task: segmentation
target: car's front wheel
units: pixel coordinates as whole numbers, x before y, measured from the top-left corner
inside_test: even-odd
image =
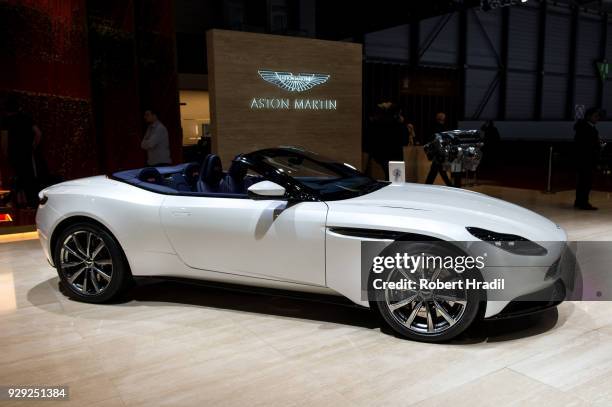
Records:
[[[70,226],[61,232],[56,241],[56,245],[54,249],[54,259],[64,293],[71,297],[85,302],[96,303],[102,303],[117,297],[127,286],[132,277],[121,249],[114,237],[105,229],[93,223],[79,223]]]
[[[371,305],[375,307],[384,320],[395,332],[407,338],[425,342],[444,342],[456,337],[463,332],[477,319],[483,297],[480,291],[466,288],[463,282],[462,289],[408,289],[386,288],[371,292]],[[458,274],[456,270],[442,267],[420,267],[414,273],[401,269],[393,268],[375,276],[385,282],[414,281],[416,286],[422,279],[431,282],[439,281],[447,283],[455,281],[471,279],[482,279],[478,270],[467,270]],[[441,258],[464,256],[462,252],[452,245],[441,242],[398,242],[385,250],[386,254],[394,256],[396,252],[406,253],[410,256]],[[369,283],[371,288],[374,275],[371,274]]]

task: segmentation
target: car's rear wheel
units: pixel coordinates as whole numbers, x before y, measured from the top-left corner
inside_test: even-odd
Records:
[[[407,338],[425,342],[443,342],[454,338],[463,332],[477,319],[483,295],[479,290],[466,289],[465,280],[470,279],[482,280],[478,270],[468,270],[458,273],[453,269],[433,267],[420,267],[414,274],[402,269],[394,268],[377,275],[370,273],[370,288],[374,277],[387,282],[397,282],[403,280],[413,280],[417,285],[419,280],[450,282],[463,280],[463,289],[442,290],[432,289],[380,289],[370,293],[371,305],[375,306],[384,320],[395,332]],[[398,252],[405,253],[409,256],[430,257],[464,256],[465,254],[452,245],[441,242],[420,242],[416,243],[406,242],[397,242],[384,251],[381,255],[394,255]]]
[[[64,293],[71,297],[85,302],[98,303],[106,302],[120,295],[128,286],[131,276],[130,272],[121,249],[115,238],[105,229],[93,223],[79,223],[70,226],[61,232],[56,241],[56,245],[54,249],[54,259]]]

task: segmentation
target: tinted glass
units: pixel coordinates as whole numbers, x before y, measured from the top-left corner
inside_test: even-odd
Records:
[[[321,200],[332,200],[345,199],[369,193],[388,184],[376,181],[347,164],[339,163],[316,154],[302,151],[285,149],[275,149],[273,150],[264,150],[254,153],[254,158],[263,163],[274,168],[279,172],[288,176],[317,194]]]

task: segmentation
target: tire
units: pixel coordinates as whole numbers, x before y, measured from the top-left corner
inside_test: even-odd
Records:
[[[368,289],[371,308],[379,313],[385,323],[396,333],[403,337],[417,341],[435,343],[449,341],[464,332],[480,315],[481,304],[485,298],[482,292],[474,289],[449,291],[439,290],[394,290],[386,289],[374,290]],[[395,242],[380,253],[381,256],[395,256],[395,253],[405,253],[416,256],[423,254],[434,256],[465,256],[466,254],[457,247],[447,242],[437,241],[433,242]],[[482,281],[482,276],[476,267],[458,274],[454,270],[442,268],[434,278],[436,268],[417,271],[417,280],[421,278],[446,280],[475,279]],[[378,278],[384,281],[396,281],[397,277],[403,278],[407,276],[406,271],[402,272],[396,269],[391,269],[375,275],[370,269],[368,287],[373,287],[373,281]],[[408,274],[411,280],[415,276]],[[450,297],[457,301],[449,301]]]
[[[77,223],[63,230],[58,237],[54,249],[54,260],[64,294],[71,298],[90,303],[104,303],[119,296],[129,285],[132,278],[126,259],[120,246],[114,237],[104,228],[93,223]]]

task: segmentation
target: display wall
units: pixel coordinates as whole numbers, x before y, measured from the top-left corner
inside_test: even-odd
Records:
[[[98,153],[100,157],[101,171],[110,172],[144,166],[147,153],[139,146],[147,127],[142,118],[145,109],[154,109],[168,130],[171,154],[174,163],[182,162],[181,151],[182,139],[180,121],[174,31],[173,3],[169,0],[154,0],[146,7],[138,2],[100,1],[87,2],[88,37],[91,71],[91,84],[94,103],[95,130],[98,141]]]
[[[262,148],[290,145],[300,146],[361,168],[362,86],[362,48],[360,44],[218,30],[212,30],[207,33],[208,62],[212,132],[212,151],[219,154],[226,166],[236,154]]]
[[[0,78],[0,119],[5,115],[4,102],[10,93],[17,96],[21,109],[30,116],[43,133],[42,143],[37,151],[38,165],[48,166],[48,171],[57,176],[68,178],[93,175],[98,169],[98,160],[92,122],[92,105],[88,62],[89,54],[85,29],[86,9],[84,0],[70,0],[61,2],[41,1],[16,1],[0,2],[0,37],[3,45],[0,54],[0,64],[2,71]],[[0,157],[0,184],[9,187],[12,174],[8,166],[8,159]]]

